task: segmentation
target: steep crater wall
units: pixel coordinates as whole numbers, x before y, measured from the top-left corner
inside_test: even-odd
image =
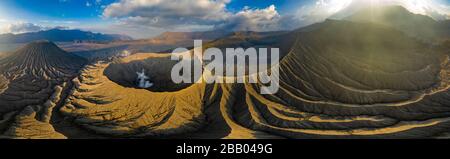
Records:
[[[144,71],[146,76],[150,78],[148,81],[154,84],[152,87],[145,89],[155,92],[173,92],[181,90],[187,88],[193,84],[187,83],[182,83],[178,84],[173,82],[171,77],[171,73],[173,66],[179,62],[170,59],[170,57],[157,57],[155,58],[151,58],[139,61],[134,61],[126,62],[119,60],[112,63],[105,69],[104,74],[109,79],[114,82],[125,87],[130,87],[134,88],[143,89],[138,87],[139,82],[137,73]]]

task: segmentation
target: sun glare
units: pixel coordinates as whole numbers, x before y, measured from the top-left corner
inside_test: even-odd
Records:
[[[358,1],[363,3],[357,3],[360,4],[365,5],[371,7],[381,6],[388,5],[399,5],[404,7],[409,10],[409,11],[417,14],[421,14],[425,15],[429,13],[431,11],[444,15],[449,15],[449,13],[448,8],[443,8],[442,4],[441,6],[438,0],[351,0],[350,3]],[[346,0],[345,3],[347,3]]]
[[[397,5],[402,6],[411,12],[416,14],[420,14],[430,16],[438,20],[450,19],[450,7],[443,5],[441,0],[317,0],[315,5],[321,7],[315,9],[321,9],[325,15],[331,15],[339,12],[344,11],[348,8],[352,8],[349,11],[359,8],[363,8],[367,7],[372,8],[383,6],[393,5]]]
[[[321,6],[326,7],[326,12],[328,12],[330,14],[335,13],[345,8],[351,4],[352,2],[352,0],[319,0],[316,3],[317,6]]]

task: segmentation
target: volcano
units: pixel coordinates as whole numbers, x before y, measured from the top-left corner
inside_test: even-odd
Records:
[[[51,115],[52,109],[59,101],[63,92],[62,91],[70,79],[77,75],[78,71],[86,62],[84,59],[66,52],[57,47],[55,44],[47,41],[40,41],[31,43],[8,55],[7,57],[0,59],[0,113],[3,117],[3,121],[0,124],[0,130],[5,131],[4,136],[15,138],[46,138],[50,137],[62,138],[63,136],[55,132],[49,123]]]
[[[58,47],[53,43],[46,41],[40,41],[31,43],[23,47],[11,54],[11,55],[0,60],[0,71],[8,77],[13,78],[18,75],[26,75],[33,76],[37,78],[51,79],[62,78],[68,76],[75,73],[85,62],[83,58],[74,55],[64,51]]]
[[[280,63],[280,91],[273,95],[258,95],[259,85],[246,85],[247,96],[235,109],[237,121],[250,128],[294,138],[406,138],[438,136],[447,131],[442,129],[448,126],[450,119],[447,113],[450,104],[448,100],[449,78],[449,57],[438,49],[411,38],[402,32],[386,26],[342,21],[328,20],[322,23],[317,24],[311,29],[297,33],[297,40],[290,51]]]
[[[416,14],[410,12],[405,8],[401,6],[379,6],[375,7],[362,8],[355,13],[343,19],[351,21],[374,23],[389,26],[406,33],[411,36],[427,42],[433,42],[431,43],[442,42],[450,37],[450,32],[448,28],[450,28],[448,21],[437,21],[430,17],[424,15]]]
[[[90,130],[108,136],[132,137],[207,138],[409,138],[445,136],[450,121],[448,93],[450,72],[449,57],[439,48],[412,38],[403,32],[389,26],[347,21],[328,20],[309,27],[286,33],[280,33],[258,36],[252,33],[241,33],[206,44],[207,47],[241,46],[257,45],[262,46],[283,46],[281,55],[285,55],[280,64],[280,91],[272,95],[259,95],[262,84],[228,84],[218,83],[212,84],[198,83],[176,90],[161,90],[155,91],[128,87],[119,81],[127,75],[119,72],[134,72],[141,69],[150,70],[148,74],[156,73],[160,76],[170,76],[154,70],[169,67],[168,55],[160,54],[145,54],[133,55],[118,62],[108,63],[98,63],[83,70],[81,75],[73,81],[78,85],[72,91],[67,103],[61,110],[64,115],[76,118],[74,122]],[[285,39],[281,44],[271,43],[271,39]],[[240,44],[236,38],[245,43]]]
[[[264,83],[206,83],[199,80],[191,84],[179,84],[171,82],[171,70],[178,62],[172,61],[169,53],[138,53],[105,61],[99,60],[86,65],[83,59],[63,51],[50,42],[37,42],[30,44],[0,60],[0,138],[215,138],[308,138],[331,139],[392,138],[450,138],[450,60],[448,46],[423,40],[434,36],[413,35],[400,20],[410,22],[418,19],[417,23],[426,22],[434,23],[432,19],[413,14],[395,6],[391,8],[377,10],[380,16],[372,21],[363,21],[366,13],[358,12],[349,20],[329,20],[288,32],[236,32],[205,44],[204,48],[250,47],[263,48],[280,48],[281,60],[279,64],[279,91],[273,94],[260,94]],[[155,86],[148,88],[137,87],[137,79],[141,71]],[[192,50],[177,54],[192,54]],[[421,29],[430,30],[434,24]]]

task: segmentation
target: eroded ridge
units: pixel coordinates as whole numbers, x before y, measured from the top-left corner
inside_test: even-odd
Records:
[[[156,90],[132,87],[135,82],[135,72],[145,69],[157,85],[164,85],[169,79],[170,69],[175,63],[171,61],[168,54],[138,54],[110,62],[100,62],[86,66],[78,77],[72,80],[73,86],[60,111],[64,116],[72,118],[74,123],[97,134],[115,137],[235,138],[408,138],[441,137],[448,133],[450,122],[450,102],[449,93],[450,71],[449,56],[438,49],[413,39],[398,31],[381,26],[329,20],[308,29],[292,32],[288,37],[297,37],[286,53],[280,64],[280,91],[271,95],[260,95],[261,84],[215,84],[196,83],[179,87],[172,84],[161,86]]]
[[[9,81],[2,75],[0,75],[0,93],[4,93],[2,92],[8,88],[8,85]]]
[[[74,80],[75,86],[65,106],[60,110],[66,115],[76,118],[75,122],[84,127],[102,134],[126,137],[143,137],[158,136],[206,138],[401,138],[436,137],[446,134],[450,123],[450,108],[449,87],[450,67],[448,55],[439,52],[439,50],[408,37],[400,32],[386,27],[333,21],[329,20],[311,29],[294,32],[297,38],[290,50],[280,63],[280,90],[274,95],[259,95],[262,84],[215,84],[195,83],[183,89],[167,92],[154,92],[150,90],[126,87],[105,72],[106,68],[135,71],[134,67],[139,66],[163,76],[155,67],[171,67],[168,63],[152,65],[134,65],[150,58],[161,58],[162,54],[139,54],[128,57],[113,65],[121,67],[110,67],[112,63],[99,63],[86,67],[80,76]]]
[[[46,41],[41,41],[29,44],[1,59],[0,60],[0,72],[2,80],[0,83],[0,114],[1,118],[0,127],[0,136],[11,138],[65,138],[65,136],[55,131],[50,123],[51,114],[52,110],[61,99],[60,96],[66,82],[76,76],[79,70],[85,63],[83,59],[61,50],[53,43]]]
[[[99,62],[84,69],[79,77],[73,80],[75,85],[70,96],[68,97],[66,105],[60,111],[66,115],[75,118],[74,122],[84,127],[95,131],[102,134],[127,137],[132,136],[152,136],[177,134],[195,131],[200,128],[205,119],[203,112],[204,106],[208,101],[204,101],[206,85],[202,84],[193,85],[181,90],[174,92],[153,92],[146,89],[140,89],[122,86],[118,83],[112,81],[104,74],[105,70],[111,63],[107,63]],[[149,57],[140,58],[137,55],[129,58],[138,58],[133,60],[141,60]],[[144,68],[150,71],[163,66],[157,66],[154,68]]]
[[[450,123],[449,109],[450,105],[449,82],[450,72],[449,57],[427,46],[405,36],[399,32],[380,27],[367,26],[363,27],[358,27],[348,22],[327,21],[323,23],[326,27],[320,27],[315,31],[299,33],[299,38],[288,55],[283,60],[280,64],[280,91],[273,95],[258,95],[260,84],[245,85],[246,94],[241,106],[237,107],[235,116],[238,122],[245,126],[255,130],[265,131],[287,137],[300,138],[402,138],[435,137],[447,131]]]

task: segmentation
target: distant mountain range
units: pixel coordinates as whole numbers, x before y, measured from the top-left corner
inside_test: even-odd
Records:
[[[128,43],[139,44],[139,43],[165,45],[176,45],[180,47],[193,46],[193,40],[203,40],[203,42],[207,42],[222,38],[227,36],[231,34],[233,32],[228,31],[218,30],[213,30],[215,31],[192,32],[165,32],[155,37],[148,39],[144,39],[128,41]]]
[[[230,32],[228,31],[223,31],[215,30],[215,31],[195,32],[166,32],[154,38],[152,38],[153,40],[170,41],[181,40],[185,40],[190,39],[188,40],[196,39],[208,41],[218,39],[230,34]]]
[[[445,40],[450,39],[450,20],[440,21],[435,20],[428,16],[416,14],[410,12],[405,8],[401,6],[382,6],[384,7],[370,8],[364,8],[343,19],[356,22],[366,22],[379,24],[391,27],[404,32],[409,35],[417,38],[427,42],[439,43]]]
[[[54,29],[50,30],[19,34],[4,34],[0,35],[0,43],[27,43],[40,40],[46,40],[56,42],[62,42],[85,41],[93,41],[98,42],[109,41],[128,40],[132,40],[132,38],[128,36],[123,35],[111,34],[107,34],[95,33],[87,31],[77,30],[70,30]]]
[[[228,31],[221,31],[215,30],[217,31],[193,32],[165,32],[158,36],[148,39],[131,40],[121,41],[116,41],[106,44],[95,44],[89,43],[64,45],[60,46],[65,50],[70,52],[74,52],[78,55],[90,59],[95,59],[108,57],[117,55],[121,54],[125,51],[130,53],[145,52],[170,52],[174,49],[180,47],[191,48],[194,44],[194,40],[203,40],[204,43],[211,42],[211,41],[229,36],[232,33]]]

